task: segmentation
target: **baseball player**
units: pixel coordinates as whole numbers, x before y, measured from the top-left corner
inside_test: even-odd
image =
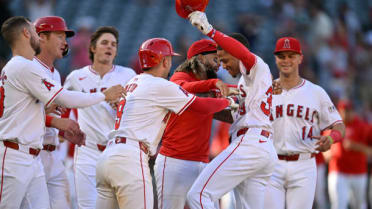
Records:
[[[87,136],[86,146],[76,147],[74,158],[75,181],[78,207],[81,209],[92,209],[96,207],[96,200],[97,196],[96,185],[96,165],[98,157],[105,148],[107,141],[107,133],[114,127],[116,111],[106,102],[103,102],[86,108],[78,109],[78,122],[81,128]],[[84,67],[80,69],[75,70],[68,75],[64,85],[66,89],[91,93],[103,91],[112,86],[118,85],[125,86],[128,81],[137,74],[132,69],[125,67],[113,64],[115,58],[117,54],[119,35],[118,31],[113,27],[104,26],[99,28],[92,34],[90,42],[89,54],[93,64]]]
[[[7,19],[3,24],[1,30],[1,34],[10,46],[12,51],[13,56],[9,62],[5,65],[1,73],[0,90],[0,153],[1,158],[0,183],[0,208],[13,209],[20,208],[22,201],[27,201],[32,208],[50,208],[48,193],[43,169],[38,155],[43,146],[43,137],[45,133],[45,114],[44,107],[48,107],[54,100],[57,104],[69,107],[82,107],[91,105],[106,100],[116,100],[123,92],[121,88],[117,87],[110,89],[103,93],[89,94],[71,92],[63,89],[60,84],[49,78],[46,72],[39,68],[32,60],[36,52],[40,52],[39,38],[33,25],[29,20],[24,17],[17,16]]]
[[[265,187],[271,175],[277,158],[276,153],[271,140],[272,130],[271,123],[269,119],[271,111],[272,87],[272,82],[270,70],[267,64],[259,57],[250,52],[242,43],[216,30],[209,24],[205,13],[198,11],[194,11],[189,16],[190,23],[198,28],[201,32],[215,40],[219,47],[217,51],[218,56],[224,68],[230,71],[240,71],[242,75],[238,84],[238,88],[240,93],[239,103],[240,105],[238,117],[234,122],[234,126],[237,130],[232,138],[231,144],[207,165],[196,180],[188,193],[187,198],[189,206],[193,209],[200,208],[215,208],[213,202],[215,201],[231,190],[236,187],[244,208],[263,208],[264,195]]]
[[[159,209],[183,209],[186,202],[186,195],[191,186],[201,171],[209,161],[209,144],[213,115],[205,115],[186,110],[183,114],[179,115],[171,112],[169,121],[165,129],[159,153],[157,156],[154,169],[157,187]],[[215,42],[211,40],[204,39],[194,42],[190,47],[187,54],[187,60],[178,67],[170,80],[179,85],[191,94],[206,93],[213,89],[220,89],[222,95],[226,96],[229,92],[228,86],[218,79],[206,79],[211,76],[219,69],[219,63],[217,55],[217,46]]]
[[[117,112],[117,116],[114,130],[110,132],[108,145],[106,149],[100,157],[97,163],[97,189],[98,193],[97,208],[104,208],[153,209],[153,191],[151,177],[148,164],[149,156],[154,155],[169,118],[170,113],[175,113],[179,115],[187,110],[199,112],[199,114],[212,114],[225,108],[230,104],[229,99],[203,98],[196,97],[186,91],[181,87],[173,83],[166,80],[172,64],[172,56],[179,55],[173,52],[171,44],[168,40],[161,38],[154,38],[146,41],[142,44],[139,50],[139,56],[141,67],[144,73],[136,76],[129,81],[126,86],[127,94],[126,98],[120,101]]]
[[[331,209],[347,209],[348,205],[354,209],[367,209],[367,187],[368,181],[367,177],[368,165],[367,159],[372,156],[372,139],[367,137],[370,135],[371,129],[369,129],[368,124],[354,112],[351,102],[341,100],[338,104],[338,109],[346,126],[346,132],[344,141],[342,143],[338,143],[331,147],[330,158],[328,169],[328,191],[331,205]]]
[[[274,132],[274,145],[278,154],[279,159],[267,190],[265,200],[265,208],[292,209],[311,209],[313,204],[316,184],[316,171],[315,152],[328,150],[332,144],[341,141],[344,135],[345,127],[340,116],[326,92],[320,87],[304,79],[299,76],[299,66],[303,59],[300,42],[291,36],[278,39],[274,53],[276,64],[279,70],[279,82],[282,88],[282,93],[273,96],[273,109],[272,116]],[[320,132],[325,129],[331,129],[330,136],[320,136]]]
[[[41,51],[32,61],[48,74],[50,78],[59,84],[61,84],[61,79],[58,70],[54,68],[54,60],[63,58],[68,48],[66,37],[71,37],[75,34],[73,31],[68,29],[63,18],[55,16],[48,16],[37,19],[34,24],[37,32],[40,38],[40,45]],[[47,186],[49,194],[50,205],[52,209],[69,209],[68,198],[68,191],[67,178],[63,163],[55,151],[59,143],[58,130],[54,128],[46,128],[46,133],[44,137],[43,148],[40,152],[40,156],[42,161],[46,179]],[[54,114],[53,116],[57,117],[59,116]],[[72,119],[71,122],[76,123]]]

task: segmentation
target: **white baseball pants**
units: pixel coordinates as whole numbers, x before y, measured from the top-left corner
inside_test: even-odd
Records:
[[[49,198],[42,164],[40,158],[30,154],[17,150],[12,149],[4,146],[2,142],[0,142],[0,160],[1,165],[0,170],[0,209],[17,209],[30,206],[33,209],[49,209]]]
[[[184,209],[186,202],[187,193],[198,176],[207,164],[202,162],[185,160],[178,159],[158,154],[156,160],[154,168],[156,183],[157,187],[158,201],[158,209]]]
[[[75,146],[74,160],[75,184],[77,203],[79,209],[95,209],[96,205],[97,194],[96,185],[96,166],[98,158],[102,152],[97,149],[94,149],[87,146],[80,146],[82,147]]]
[[[349,202],[352,209],[366,209],[367,207],[366,199],[367,185],[367,174],[361,174],[351,175],[345,174],[338,172],[333,172],[328,175],[328,189],[330,197],[331,209],[347,209]]]
[[[293,161],[278,160],[275,170],[270,180],[270,183],[266,190],[265,203],[265,208],[276,209],[300,209],[311,209],[313,205],[315,193],[317,171],[316,170],[316,166],[315,157],[308,159]]]
[[[236,187],[242,208],[263,209],[265,188],[272,174],[277,159],[277,155],[271,140],[259,134],[262,130],[253,128],[248,130],[245,135],[234,140],[228,147],[209,163],[196,180],[188,193],[187,197],[188,203],[191,209],[206,209],[215,208],[214,203],[225,194]]]
[[[140,148],[138,142],[127,139],[127,144],[113,144],[109,145],[100,157],[97,163],[97,187],[98,195],[96,207],[98,209],[149,209],[153,209],[154,202],[153,197],[153,192],[152,179],[148,162],[149,158]]]

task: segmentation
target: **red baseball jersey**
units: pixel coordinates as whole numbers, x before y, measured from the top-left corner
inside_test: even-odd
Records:
[[[345,150],[342,143],[337,143],[331,146],[331,151],[332,157],[329,163],[329,172],[340,172],[348,174],[362,174],[367,172],[367,158],[365,154],[361,152],[353,151],[349,150]],[[368,125],[359,118],[355,117],[350,123],[345,124],[346,128],[345,139],[355,141],[353,142],[361,143],[367,145],[368,143],[367,135],[368,133]]]
[[[162,144],[160,149],[160,153],[166,156],[184,160],[198,161],[205,162],[209,162],[209,142],[211,130],[213,115],[201,115],[192,111],[186,110],[183,114],[179,115],[172,113],[169,120],[162,139]],[[207,92],[211,89],[215,88],[216,79],[203,80],[201,81],[196,78],[192,73],[177,72],[171,77],[170,81],[171,81],[183,87],[183,88],[191,93],[196,93]]]

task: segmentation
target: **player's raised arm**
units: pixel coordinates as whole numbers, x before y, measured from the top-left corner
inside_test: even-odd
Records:
[[[215,40],[220,47],[227,52],[236,58],[242,61],[247,70],[250,70],[254,65],[256,61],[255,55],[250,52],[245,46],[238,41],[232,38],[213,28],[213,27],[208,21],[206,16],[204,12],[194,11],[189,16],[189,20],[191,24],[197,28],[204,34]]]

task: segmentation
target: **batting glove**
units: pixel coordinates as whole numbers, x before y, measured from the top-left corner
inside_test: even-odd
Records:
[[[190,13],[188,17],[191,24],[201,31],[204,35],[206,35],[210,33],[213,29],[213,26],[210,24],[209,23],[205,13],[203,12],[197,11],[193,11],[195,12]]]
[[[230,102],[229,106],[231,109],[232,110],[236,110],[240,107],[239,106],[238,102],[237,97],[227,97],[227,98]]]

